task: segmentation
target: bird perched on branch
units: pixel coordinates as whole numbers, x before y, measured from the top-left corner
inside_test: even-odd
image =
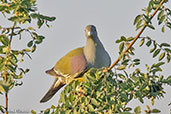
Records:
[[[81,75],[89,69],[93,67],[96,68],[108,67],[111,63],[111,60],[109,55],[106,51],[98,37],[96,29],[94,25],[88,25],[85,29],[85,34],[87,39],[86,44],[84,47],[78,48],[71,51],[61,58],[52,69],[46,71],[46,73],[50,75],[55,76],[55,79],[53,84],[49,90],[41,100],[40,103],[45,102],[52,98],[57,91],[65,85],[69,83],[75,78],[79,77]]]

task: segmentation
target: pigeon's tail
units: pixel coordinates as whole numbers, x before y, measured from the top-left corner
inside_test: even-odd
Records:
[[[62,80],[60,79],[62,78],[56,78],[53,84],[46,94],[45,95],[40,101],[40,103],[42,103],[46,102],[54,96],[57,91],[65,85],[64,81]]]

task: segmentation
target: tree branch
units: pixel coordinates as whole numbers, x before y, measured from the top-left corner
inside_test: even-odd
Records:
[[[6,56],[5,67],[8,62],[8,56],[10,55],[11,45],[13,35],[15,26],[16,25],[16,21],[15,23],[14,21],[13,26],[11,29],[12,29],[10,38],[9,39],[8,45],[8,49],[6,53]],[[8,114],[8,94],[6,91],[5,96],[5,108],[6,114]],[[4,71],[4,79],[6,83],[7,81],[7,68],[5,68]]]
[[[148,23],[146,24],[145,24],[139,32],[134,39],[123,52],[116,60],[110,67],[105,70],[106,73],[107,71],[112,69],[120,60],[123,56],[123,54],[124,56],[127,52],[132,46],[140,36],[142,34],[146,27],[147,27]],[[151,21],[152,19],[155,15],[164,2],[166,0],[162,0],[160,3],[159,7],[157,8],[156,9],[153,13],[150,18]]]

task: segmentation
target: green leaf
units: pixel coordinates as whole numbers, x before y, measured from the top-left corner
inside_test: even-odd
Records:
[[[117,67],[117,70],[123,70],[127,67],[124,65],[120,65],[122,66]]]
[[[30,47],[33,45],[33,40],[29,42],[28,42],[27,46]]]
[[[121,79],[126,80],[126,77],[122,74],[118,74],[118,75]]]
[[[122,36],[121,37],[121,41],[126,41],[126,37]]]
[[[9,21],[14,21],[12,22],[16,21],[19,21],[19,17],[15,16],[8,18]]]
[[[94,98],[91,99],[92,104],[96,106],[97,107],[101,104]]]
[[[157,49],[153,54],[153,59],[155,57],[160,53],[161,49]]]
[[[8,41],[9,43],[8,37],[7,37],[4,35],[0,35],[1,40],[0,38],[0,40],[2,43],[3,44],[6,46],[8,46]]]
[[[116,40],[115,43],[119,43],[123,41],[120,40]]]
[[[165,56],[165,52],[161,53],[158,60],[161,61]]]
[[[44,114],[49,114],[50,112],[50,108],[47,108],[44,112]]]
[[[160,62],[156,64],[153,64],[151,68],[158,67],[166,63],[164,62]]]
[[[146,26],[154,30],[155,28],[154,29],[153,25],[149,25],[149,24]]]
[[[144,103],[144,101],[142,97],[139,97],[138,100],[142,103]]]
[[[168,75],[167,80],[170,80],[171,82],[171,76],[169,76]],[[170,105],[171,105],[171,104],[170,103]]]
[[[167,22],[166,26],[170,28],[171,30],[171,23],[169,22]]]
[[[137,30],[142,27],[142,24],[143,20],[141,18],[141,21],[140,19],[136,25],[136,30]]]
[[[2,106],[0,104],[0,110],[2,113],[6,113],[5,112]]]
[[[3,47],[2,49],[2,53],[6,53],[8,51],[8,47]]]
[[[41,35],[37,36],[40,37],[38,38],[42,40],[45,39],[45,37]]]
[[[36,49],[36,45],[33,45],[32,50],[32,54]]]
[[[171,58],[169,53],[168,55],[167,53],[167,63],[169,63]]]
[[[159,46],[164,47],[162,46],[166,47],[170,47],[171,45],[167,43],[163,43]]]
[[[135,66],[133,64],[129,64],[128,68],[133,67]]]
[[[40,28],[42,28],[40,27],[44,24],[44,20],[43,20],[39,18],[37,22],[37,27]]]
[[[42,43],[42,42],[45,37],[43,36],[38,36],[36,42],[34,43],[38,44]]]
[[[139,63],[141,62],[137,62],[133,64],[138,65],[141,64]]]
[[[164,3],[167,3],[168,1],[169,0],[165,0]]]
[[[152,9],[153,1],[150,1],[148,6],[146,10],[146,14],[149,15],[149,13],[150,13]]]
[[[152,105],[154,105],[154,99],[153,95],[151,99]]]
[[[38,38],[38,34],[36,32],[32,32],[32,33],[34,37],[33,38],[37,40]]]
[[[31,112],[32,114],[36,114],[37,113],[33,110],[31,110]]]
[[[139,59],[134,59],[133,62],[139,62],[141,60]]]
[[[141,108],[142,107],[138,106],[134,109],[135,114],[140,114],[141,112]]]
[[[161,72],[162,70],[160,67],[156,67],[156,68],[150,71],[150,72],[155,73],[159,71]]]
[[[167,48],[163,49],[168,52],[166,53],[171,53],[171,49]]]
[[[10,60],[9,58],[10,63],[16,67],[17,65],[16,61],[17,62],[16,60],[15,62],[15,60],[11,58]]]
[[[160,113],[161,111],[157,109],[153,109],[152,108],[151,113]]]
[[[151,50],[150,48],[150,53],[154,52],[157,47],[155,41],[153,41],[153,46],[154,46]]]
[[[139,46],[141,47],[144,43],[145,39],[143,38],[140,42]]]
[[[145,15],[144,16],[145,18],[147,23],[151,23],[151,21],[149,17]],[[147,24],[147,26],[148,26],[148,25]]]
[[[159,19],[159,24],[158,22],[159,26],[164,20],[166,16],[164,15]]]
[[[142,17],[142,15],[137,15],[135,19],[133,24],[135,25],[138,21],[139,23],[139,21]]]
[[[124,48],[124,42],[122,42],[119,47],[120,54],[121,52],[122,54],[122,52]]]
[[[55,17],[50,17],[46,16],[45,18],[46,20],[51,22],[55,20],[57,18]]]
[[[94,107],[90,104],[88,104],[88,107],[89,111],[94,111]]]
[[[131,51],[131,47],[128,51],[129,54],[134,55],[135,55],[133,51],[132,49]]]
[[[23,51],[28,52],[32,51],[29,49],[23,49]]]
[[[145,25],[139,25],[139,26],[136,26],[136,31]],[[137,24],[138,25],[138,24]]]
[[[145,64],[147,71],[150,72],[150,69],[148,65],[146,64]]]
[[[159,13],[157,18],[159,19],[163,16],[164,12],[164,10],[161,10]]]
[[[129,107],[127,107],[126,106],[125,111],[131,111],[133,109]]]
[[[29,69],[27,69],[23,72],[26,73],[27,73],[31,70]]]
[[[0,64],[0,72],[2,72],[4,67],[4,64]]]
[[[149,47],[151,45],[152,41],[150,40],[145,44]]]
[[[154,1],[153,3],[157,5],[161,4],[160,3],[159,1]]]
[[[69,97],[69,101],[72,103],[74,99],[74,95],[70,94]]]
[[[34,28],[30,26],[30,27],[27,28],[30,30],[36,31],[35,30]]]
[[[8,93],[8,92],[10,88],[10,84],[4,81],[5,80],[2,81],[1,79],[0,84],[0,92]]]
[[[165,27],[164,24],[161,30],[164,34],[165,31]]]
[[[132,41],[134,38],[135,37],[130,37],[126,40],[128,41]]]
[[[125,59],[124,62],[123,60],[121,64],[126,65],[128,64],[129,60],[130,59]]]
[[[147,104],[146,106],[146,107],[149,112],[150,108]]]
[[[38,15],[37,13],[33,13],[29,15],[34,19],[35,19],[39,16]]]
[[[16,73],[16,68],[11,65],[8,64],[7,67],[10,71],[14,73],[15,71]]]

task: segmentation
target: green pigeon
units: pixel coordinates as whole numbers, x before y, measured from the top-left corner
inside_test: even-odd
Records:
[[[50,75],[55,76],[55,79],[53,84],[45,95],[40,101],[41,103],[46,102],[54,96],[57,91],[65,85],[70,83],[73,79],[78,77],[84,73],[89,69],[93,67],[94,68],[98,68],[107,67],[111,64],[111,60],[109,55],[105,49],[103,45],[99,39],[97,34],[96,27],[93,25],[87,25],[85,29],[85,34],[87,39],[86,44],[84,47],[77,48],[71,51],[61,58],[52,69],[46,71],[46,73]]]

